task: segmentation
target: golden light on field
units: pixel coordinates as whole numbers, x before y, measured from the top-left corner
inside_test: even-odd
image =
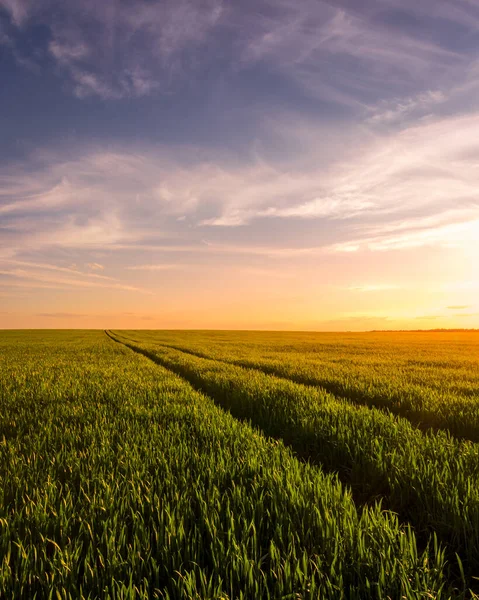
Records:
[[[346,333],[177,331],[107,331],[6,331],[0,336],[1,464],[3,500],[0,545],[7,550],[0,571],[0,588],[8,598],[60,597],[66,588],[86,597],[114,597],[117,589],[130,590],[129,597],[252,598],[303,596],[307,600],[345,598],[380,598],[419,597],[468,600],[479,568],[479,541],[477,537],[479,420],[476,396],[479,383],[479,334],[461,332]],[[461,574],[450,564],[460,560]]]

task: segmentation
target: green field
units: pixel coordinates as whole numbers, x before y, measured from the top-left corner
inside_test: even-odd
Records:
[[[0,598],[77,598],[254,599],[474,598],[479,586],[479,333],[454,332],[341,334],[180,331],[2,331],[0,341]]]

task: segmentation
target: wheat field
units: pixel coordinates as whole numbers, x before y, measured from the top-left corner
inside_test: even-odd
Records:
[[[160,331],[3,331],[0,339],[0,598],[314,599],[319,598],[474,598],[479,572],[479,334],[471,332],[335,334],[257,332]]]

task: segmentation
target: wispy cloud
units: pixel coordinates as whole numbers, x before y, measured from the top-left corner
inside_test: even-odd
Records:
[[[467,53],[449,43],[448,37],[436,35],[426,27],[431,16],[414,2],[372,1],[358,9],[353,3],[283,0],[236,3],[229,0],[169,0],[160,3],[138,0],[134,3],[48,0],[41,3],[18,0],[0,0],[0,5],[10,16],[14,31],[41,24],[49,30],[49,40],[42,52],[47,54],[59,70],[69,77],[71,90],[79,98],[98,96],[106,100],[144,96],[159,91],[169,91],[179,79],[184,82],[204,68],[209,69],[212,55],[222,56],[222,63],[230,72],[247,71],[251,66],[266,65],[268,70],[279,74],[304,93],[332,104],[339,103],[353,109],[369,108],[382,100],[393,103],[377,114],[377,120],[390,120],[413,110],[419,104],[434,102],[431,96],[436,88],[422,89],[425,76],[440,84],[468,63]],[[437,18],[446,23],[461,24],[465,35],[472,34],[479,20],[479,7],[467,0],[458,0],[452,7],[450,2],[438,1],[434,8]],[[392,24],[398,16],[404,16],[417,25],[397,29]],[[406,99],[393,100],[404,93]]]
[[[346,160],[338,158],[325,168],[311,163],[308,155],[298,160],[292,169],[281,160],[266,161],[255,155],[243,162],[191,160],[187,152],[175,155],[164,148],[147,148],[137,152],[86,150],[66,159],[59,155],[50,157],[28,173],[25,167],[1,172],[0,212],[4,234],[0,247],[0,254],[25,251],[50,247],[86,249],[103,248],[118,249],[155,247],[166,252],[225,252],[287,255],[316,252],[320,249],[337,252],[378,251],[436,245],[474,245],[479,241],[479,201],[477,197],[477,172],[479,128],[479,115],[474,113],[463,117],[438,119],[381,136],[358,135]],[[225,227],[246,227],[272,219],[288,221],[300,233],[302,220],[320,222],[332,232],[319,241],[315,250],[307,243],[292,248],[280,240],[263,248],[255,244],[230,244]]]
[[[94,273],[84,273],[76,269],[69,267],[63,267],[51,264],[41,263],[8,258],[4,258],[0,257],[0,264],[12,264],[16,266],[34,268],[34,269],[51,271],[51,270],[68,274],[73,275],[76,277],[84,277],[88,278],[114,281],[114,278]]]
[[[185,51],[193,52],[204,43],[209,31],[219,20],[222,10],[221,0],[180,0],[155,3],[139,0],[135,3],[76,1],[34,3],[18,0],[0,0],[0,6],[10,14],[12,23],[19,29],[40,24],[50,30],[50,40],[46,49],[52,59],[63,72],[69,75],[74,94],[81,98],[95,95],[105,99],[113,99],[144,96],[157,89],[168,90],[177,74],[191,72],[191,59],[185,59]]]
[[[0,269],[0,286],[19,285],[23,287],[46,287],[62,289],[86,288],[109,289],[113,290],[146,293],[150,293],[149,291],[141,288],[113,281],[93,280],[89,279],[57,276],[44,273],[42,269],[35,270],[29,269]]]
[[[104,266],[98,263],[94,263],[88,263],[87,266],[90,269],[94,271],[102,271],[104,270]]]
[[[121,251],[131,251],[135,250],[174,255],[176,254],[207,255],[229,256],[242,255],[272,258],[280,258],[303,257],[309,255],[325,254],[329,248],[324,246],[310,247],[294,247],[266,245],[262,246],[242,245],[234,245],[226,243],[212,243],[204,241],[200,244],[184,245],[172,244],[170,245],[137,243],[133,244],[114,244],[111,246],[112,250]],[[150,265],[143,265],[146,267]]]
[[[29,7],[30,3],[26,0],[0,0],[0,8],[2,8],[6,11],[11,15],[12,20],[16,25],[21,26],[24,22],[28,16],[29,12]]]
[[[464,26],[466,29],[479,27],[479,6],[475,0],[456,0],[453,4],[447,0],[437,0],[434,3],[434,13],[435,19],[432,24],[437,25],[441,21],[447,23],[455,23]],[[402,15],[409,15],[413,16],[417,19],[425,19],[429,21],[431,16],[430,5],[423,3],[419,3],[412,0],[392,0],[389,5],[397,10],[402,11]],[[377,0],[376,5],[381,4]]]
[[[343,237],[335,247],[338,251],[379,250],[442,244],[472,244],[478,238],[479,201],[477,197],[477,163],[479,152],[476,142],[479,131],[479,115],[474,114],[463,117],[439,119],[365,142],[357,140],[356,157],[352,162],[338,161],[332,168],[302,171],[297,168],[294,176],[281,172],[276,176],[264,174],[265,185],[258,184],[258,191],[251,195],[251,178],[244,177],[249,183],[229,199],[225,193],[221,215],[202,222],[211,225],[242,225],[258,218],[323,219],[330,221],[345,221],[347,227],[337,234]]]
[[[425,75],[440,82],[446,74],[466,63],[467,59],[458,50],[448,46],[447,40],[428,35],[419,27],[404,27],[399,31],[390,26],[399,11],[421,26],[426,17],[410,2],[406,6],[393,2],[370,2],[360,9],[349,3],[329,3],[310,0],[298,2],[289,1],[274,2],[275,11],[267,11],[263,16],[255,15],[244,29],[246,38],[243,60],[247,62],[268,62],[308,93],[323,100],[357,109],[367,107],[379,99],[387,100],[405,91],[416,92],[418,86],[422,87]],[[383,113],[383,119],[397,117],[398,112],[411,111],[419,103],[434,102],[429,91],[424,92],[400,101]],[[442,10],[445,20],[454,20],[453,11]],[[271,9],[274,3],[267,3]],[[440,3],[444,9],[446,3]]]
[[[479,250],[479,200],[477,194],[479,155],[479,61],[476,55],[479,3],[475,0],[370,0],[366,2],[307,0],[166,0],[161,2],[110,0],[0,0],[0,46],[6,56],[2,105],[11,117],[2,129],[0,179],[0,294],[12,311],[11,290],[44,303],[36,308],[44,325],[88,311],[74,299],[87,294],[106,306],[113,292],[122,290],[120,311],[133,309],[136,297],[141,311],[156,310],[156,302],[138,293],[162,289],[161,302],[176,315],[191,306],[190,284],[201,287],[195,314],[215,312],[216,325],[229,322],[226,311],[248,306],[256,315],[260,304],[269,322],[291,323],[309,309],[308,323],[373,323],[397,323],[423,314],[453,320],[456,314],[474,314],[478,284],[473,265]],[[414,311],[404,305],[414,292],[418,303]],[[436,291],[426,290],[426,279]]]
[[[416,225],[413,229],[399,234],[392,234],[386,231],[382,234],[371,238],[366,238],[333,246],[331,250],[339,252],[357,252],[361,250],[376,251],[388,251],[413,249],[428,246],[440,246],[448,248],[463,247],[471,248],[479,245],[479,219],[458,223],[441,225],[431,228],[421,228]]]
[[[144,271],[166,271],[181,268],[181,265],[177,264],[148,264],[144,265],[138,265],[130,266],[126,267],[127,270]]]
[[[397,122],[409,117],[415,113],[421,116],[446,100],[446,94],[439,90],[430,90],[412,97],[400,98],[380,102],[379,105],[370,109],[371,115],[368,120],[371,124],[389,124]]]

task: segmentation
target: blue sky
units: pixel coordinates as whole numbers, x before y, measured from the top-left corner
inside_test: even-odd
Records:
[[[0,0],[0,326],[199,327],[305,328],[310,329],[478,326],[479,184],[479,1],[399,0],[329,2],[185,0],[174,1]]]

